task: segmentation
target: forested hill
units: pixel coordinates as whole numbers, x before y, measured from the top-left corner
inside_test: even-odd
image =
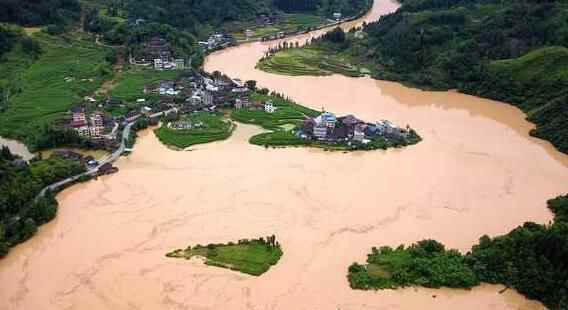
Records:
[[[275,7],[288,12],[315,12],[320,15],[325,16],[332,16],[333,13],[340,13],[346,16],[351,16],[356,15],[365,9],[370,4],[370,0],[274,0]]]
[[[404,0],[399,10],[365,27],[367,38],[363,44],[367,47],[355,54],[375,68],[374,73],[377,78],[400,81],[423,88],[436,89],[459,89],[464,92],[512,103],[524,110],[538,127],[532,134],[549,140],[563,152],[568,151],[568,0],[531,1],[521,0],[506,1],[498,0]]]
[[[0,0],[0,22],[7,23],[13,23],[25,26],[35,26],[49,24],[62,24],[71,22],[79,19],[81,11],[81,6],[78,0]]]

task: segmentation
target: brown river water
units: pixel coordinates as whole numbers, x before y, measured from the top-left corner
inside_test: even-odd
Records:
[[[549,143],[529,137],[528,132],[533,126],[524,120],[524,115],[510,105],[451,92],[426,92],[368,78],[326,77],[289,77],[273,75],[254,70],[254,64],[270,43],[251,43],[216,53],[207,58],[207,71],[220,70],[234,77],[257,80],[259,84],[285,93],[298,101],[315,108],[324,108],[339,113],[353,113],[367,120],[389,119],[402,125],[411,124],[425,139],[417,145],[398,150],[346,153],[297,148],[267,149],[249,145],[247,139],[261,130],[250,125],[240,125],[230,140],[197,147],[191,152],[177,152],[162,146],[151,131],[143,131],[132,155],[118,160],[119,173],[67,189],[58,196],[60,210],[57,219],[41,228],[35,237],[14,249],[7,258],[0,261],[0,310],[64,309],[68,310],[143,309],[281,309],[285,310],[388,309],[465,309],[526,310],[545,309],[539,303],[527,300],[511,289],[500,295],[501,286],[485,285],[469,290],[414,288],[374,292],[355,291],[350,289],[346,280],[347,267],[354,261],[363,261],[372,246],[408,243],[425,238],[435,238],[454,248],[467,251],[482,234],[496,235],[505,233],[526,221],[547,222],[553,218],[545,205],[546,199],[568,191],[568,157],[556,151]],[[253,277],[223,269],[205,266],[197,260],[188,261],[167,259],[163,255],[170,250],[198,243],[223,242],[275,233],[284,247],[284,255],[278,264],[261,277]],[[362,20],[375,20],[382,14],[395,10],[397,5],[387,0],[377,0],[373,11]]]

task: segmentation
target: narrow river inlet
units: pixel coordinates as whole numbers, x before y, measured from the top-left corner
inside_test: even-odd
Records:
[[[519,110],[506,104],[450,92],[426,92],[389,82],[339,76],[317,77],[293,77],[273,75],[256,70],[255,63],[273,42],[254,42],[217,52],[206,58],[205,71],[218,70],[234,78],[257,80],[259,85],[282,93],[305,105],[342,114],[354,114],[366,120],[388,119],[398,124],[413,126],[425,140],[419,144],[398,150],[347,153],[298,148],[268,149],[248,144],[248,138],[262,130],[256,127],[240,124],[230,140],[195,147],[192,151],[173,151],[162,145],[150,130],[141,133],[132,155],[118,160],[119,173],[69,188],[57,196],[60,203],[57,219],[42,227],[34,238],[16,247],[0,264],[0,310],[41,310],[206,309],[256,310],[461,309],[526,310],[545,309],[539,302],[530,301],[512,290],[500,293],[503,286],[485,285],[469,290],[413,288],[372,292],[350,290],[346,277],[349,264],[363,261],[372,246],[408,244],[428,237],[465,252],[484,234],[500,235],[527,221],[545,223],[553,219],[545,204],[546,200],[568,191],[568,157],[556,151],[550,144],[527,134],[533,127]],[[197,260],[166,259],[166,252],[192,244],[218,243],[275,234],[285,250],[280,262],[259,278],[224,269],[209,267]],[[397,4],[388,0],[376,0],[371,13],[343,27],[351,27],[396,10]],[[314,33],[287,39],[303,42]]]

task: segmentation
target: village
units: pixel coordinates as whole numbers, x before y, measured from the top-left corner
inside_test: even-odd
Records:
[[[157,36],[148,41],[144,57],[156,57],[150,58],[133,59],[133,62],[145,67],[144,70],[178,70],[177,78],[169,80],[159,80],[147,83],[139,91],[140,96],[135,101],[127,102],[110,96],[102,98],[85,97],[83,101],[72,108],[64,119],[58,123],[61,128],[73,131],[85,141],[88,147],[93,148],[105,149],[110,152],[116,150],[122,142],[122,130],[125,126],[142,120],[151,125],[157,125],[162,121],[163,127],[170,131],[178,131],[178,135],[211,128],[207,118],[203,118],[203,114],[210,114],[225,119],[230,119],[232,115],[246,111],[262,114],[259,119],[268,117],[275,120],[289,122],[287,129],[282,128],[297,139],[305,141],[311,141],[320,145],[343,145],[353,149],[370,144],[378,138],[382,141],[392,141],[403,142],[413,137],[410,127],[401,128],[386,120],[371,123],[363,121],[352,115],[339,117],[330,112],[308,113],[295,111],[294,117],[290,118],[288,111],[292,105],[285,100],[269,95],[267,89],[258,90],[255,81],[243,81],[239,79],[232,79],[219,72],[207,73],[188,68],[183,60],[172,58],[173,53],[165,40]],[[81,158],[88,166],[97,164],[95,160]],[[67,152],[66,157],[78,159],[78,155]],[[259,93],[265,94],[259,97]]]

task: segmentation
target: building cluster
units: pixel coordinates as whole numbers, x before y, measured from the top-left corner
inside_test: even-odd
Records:
[[[275,113],[278,109],[278,107],[270,100],[268,100],[264,102],[259,101],[252,103],[249,98],[243,97],[245,98],[239,98],[235,99],[234,104],[234,108],[238,110],[242,109],[261,110],[262,110],[267,113]]]
[[[52,156],[57,156],[68,160],[75,161],[80,163],[87,169],[92,169],[97,168],[97,175],[106,175],[118,172],[118,168],[113,166],[111,163],[101,163],[92,156],[88,155],[84,155],[75,151],[67,149],[62,149],[54,151]]]
[[[181,130],[198,129],[205,128],[205,124],[201,121],[197,122],[193,122],[189,120],[177,120],[179,121],[169,122],[166,127],[175,130]]]
[[[72,116],[71,122],[69,123],[69,127],[76,131],[80,136],[95,139],[101,139],[105,132],[105,120],[104,115],[101,111],[97,111],[90,113],[86,112],[85,108],[81,107],[76,107],[71,110]]]
[[[199,44],[204,51],[211,51],[224,48],[231,45],[234,42],[233,38],[226,34],[222,33],[215,33],[211,35],[210,35],[207,41],[200,41]]]
[[[338,117],[334,114],[329,112],[325,112],[314,118],[306,118],[304,122],[297,132],[298,137],[306,139],[312,139],[329,142],[339,143],[356,142],[366,144],[376,137],[383,137],[387,139],[399,140],[404,139],[409,136],[409,129],[404,129],[396,126],[390,122],[385,120],[374,123],[367,123],[359,119],[352,115]]]
[[[145,44],[141,53],[136,57],[131,57],[131,64],[146,66],[153,66],[154,69],[159,70],[182,70],[191,67],[191,59],[186,60],[182,58],[174,58],[173,49],[167,41],[160,36],[154,36]]]

